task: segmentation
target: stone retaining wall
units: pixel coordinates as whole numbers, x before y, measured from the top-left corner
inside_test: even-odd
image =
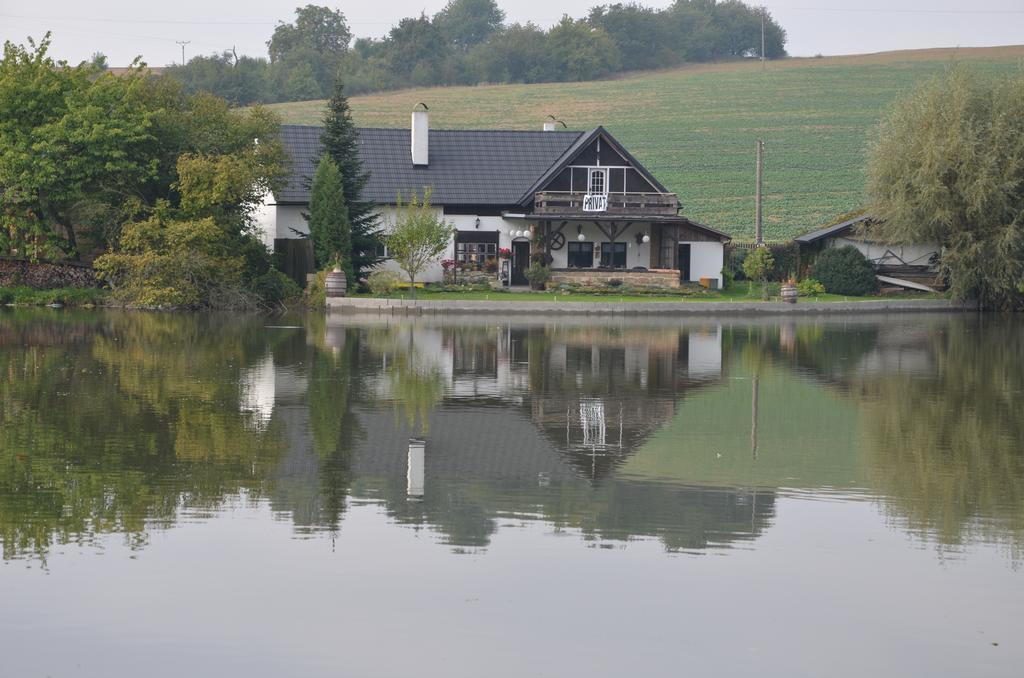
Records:
[[[563,314],[584,315],[763,315],[904,312],[925,311],[965,311],[978,309],[975,304],[943,300],[908,300],[888,299],[842,302],[800,302],[793,304],[778,302],[718,302],[692,301],[646,302],[580,301],[416,300],[356,297],[328,298],[327,303],[329,313],[419,314],[432,315],[457,314],[514,314],[542,316]]]
[[[606,287],[611,280],[619,280],[626,285],[642,287],[677,288],[680,286],[679,272],[674,270],[624,271],[583,270],[552,270],[551,282],[557,284],[573,284],[585,287]]]
[[[69,262],[32,262],[21,260],[0,258],[0,287],[12,287],[25,286],[40,290],[62,288],[88,288],[101,286],[91,266]]]

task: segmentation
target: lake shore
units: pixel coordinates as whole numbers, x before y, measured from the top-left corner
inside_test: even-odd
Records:
[[[653,301],[647,302],[585,301],[435,300],[421,300],[357,297],[327,298],[327,313],[453,314],[467,313],[528,314],[643,315],[757,315],[859,313],[935,311],[959,312],[977,310],[977,304],[943,299],[875,299],[856,301],[800,302],[793,304],[769,301]]]

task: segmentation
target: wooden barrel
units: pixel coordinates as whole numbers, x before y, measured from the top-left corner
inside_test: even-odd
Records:
[[[331,271],[326,274],[326,297],[342,297],[346,296],[347,290],[347,279],[344,271]]]
[[[797,302],[798,295],[798,291],[795,285],[786,283],[781,286],[780,295],[783,302],[794,304]]]

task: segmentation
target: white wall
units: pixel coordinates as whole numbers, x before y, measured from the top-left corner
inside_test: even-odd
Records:
[[[442,208],[435,208],[434,213],[461,231],[499,232],[499,248],[512,248],[512,239],[508,233],[515,230],[527,230],[530,223],[516,220],[507,220],[501,217],[468,215],[462,214],[455,215],[445,214]],[[417,278],[417,282],[440,282],[443,278],[443,270],[440,262],[446,259],[455,259],[455,245],[453,239],[446,251]],[[387,232],[393,227],[397,213],[396,208],[389,206],[378,210],[382,231]],[[383,267],[395,271],[405,279],[406,275],[395,262],[389,260],[384,263]],[[477,227],[478,218],[480,223]]]
[[[561,250],[552,250],[553,263],[552,268],[568,268],[568,243],[578,241],[577,225],[582,226],[582,232],[586,241],[595,244],[594,257],[594,268],[600,265],[600,243],[608,242],[608,238],[594,223],[587,223],[569,222],[562,231],[567,243]],[[651,268],[650,253],[650,243],[636,244],[636,233],[651,234],[650,223],[635,223],[617,237],[617,242],[623,242],[627,244],[626,257],[626,269],[641,266],[647,268]]]
[[[301,237],[292,230],[293,229],[304,235],[309,233],[308,224],[302,214],[308,211],[308,207],[292,205],[277,205],[273,196],[268,192],[264,197],[261,205],[257,206],[251,214],[257,234],[266,247],[273,251],[275,239],[280,238],[284,239]]]
[[[724,248],[721,242],[692,242],[680,241],[681,243],[690,245],[691,254],[690,281],[698,282],[702,276],[717,279],[719,288],[723,285],[722,272],[724,261]]]
[[[913,265],[928,265],[930,257],[939,251],[938,245],[934,243],[918,243],[903,245],[894,245],[836,237],[829,241],[829,247],[842,247],[850,244],[860,251],[870,262],[883,264],[896,265],[901,262],[886,253],[891,252],[908,264]]]

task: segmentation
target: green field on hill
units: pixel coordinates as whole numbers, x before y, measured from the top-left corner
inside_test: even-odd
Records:
[[[748,241],[753,236],[755,140],[765,140],[765,239],[783,240],[813,229],[863,205],[865,155],[870,131],[895,97],[957,62],[981,74],[1007,73],[1024,65],[1024,46],[990,48],[920,50],[869,55],[785,60],[768,63],[764,71],[756,61],[706,65],[637,74],[607,81],[414,89],[352,98],[351,103],[356,123],[362,126],[407,127],[411,108],[420,101],[429,104],[433,128],[539,129],[548,113],[564,120],[570,129],[586,129],[601,124],[627,146],[669,189],[679,193],[685,215]],[[288,124],[318,124],[323,110],[323,101],[271,105]]]

